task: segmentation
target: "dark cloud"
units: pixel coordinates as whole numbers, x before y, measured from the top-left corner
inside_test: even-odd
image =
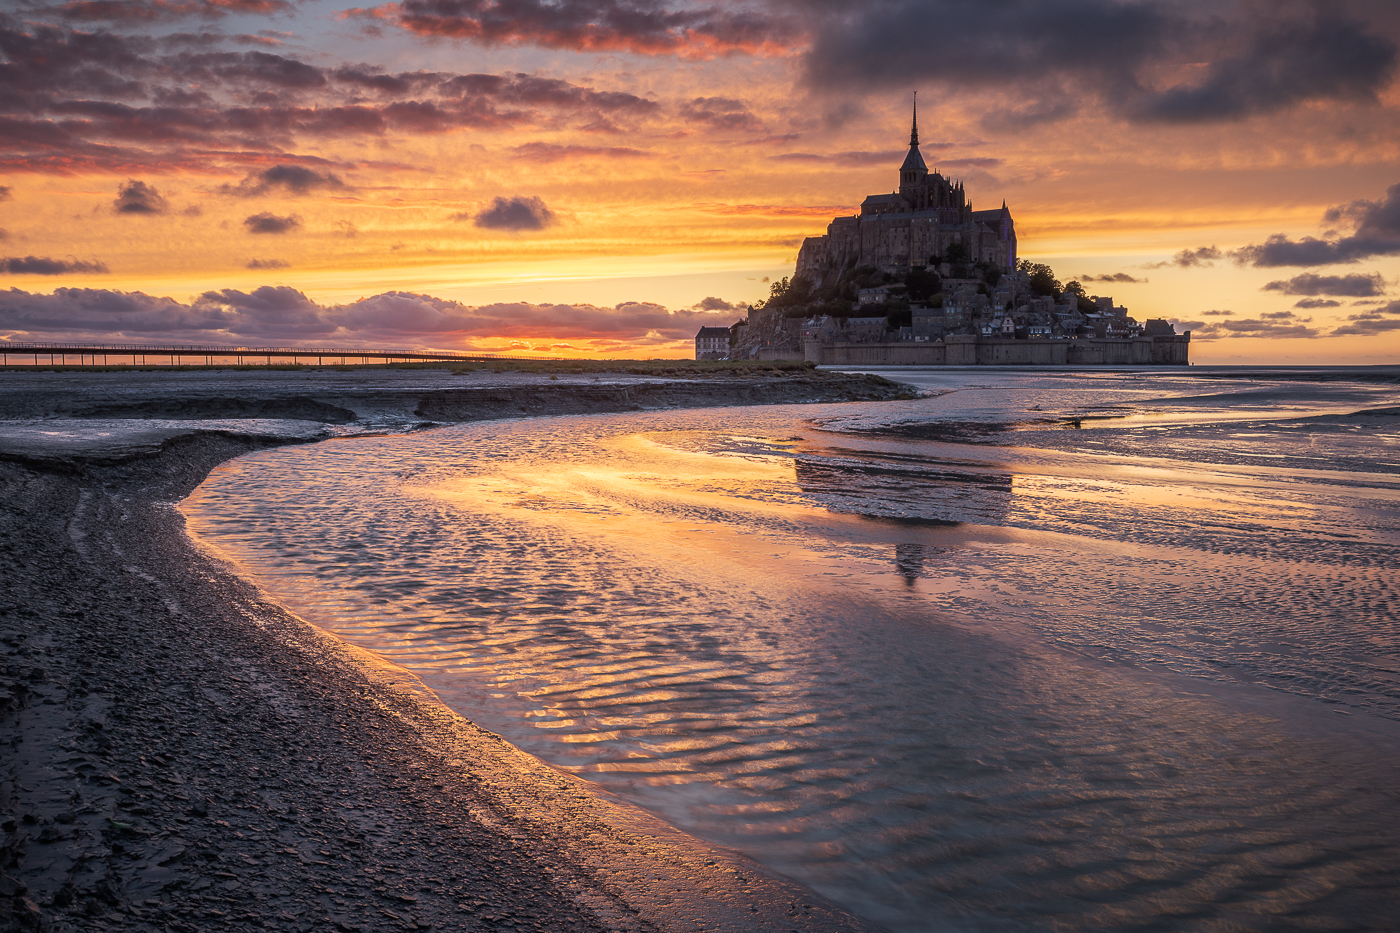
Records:
[[[0,186],[0,202],[8,201],[12,199],[12,189],[8,186]]]
[[[292,4],[283,0],[71,0],[56,8],[59,15],[68,20],[84,22],[142,23],[168,22],[188,18],[217,19],[232,13],[270,14],[292,11]]]
[[[355,238],[359,232],[358,228],[352,223],[348,221],[342,220],[336,222],[332,225],[334,229],[342,235],[348,238]]]
[[[459,130],[636,120],[659,112],[659,104],[629,93],[597,90],[565,81],[518,73],[492,75],[426,71],[391,74],[365,65],[325,68],[286,54],[257,50],[226,51],[219,46],[229,38],[216,34],[129,35],[84,31],[42,22],[24,22],[0,12],[0,171],[70,174],[87,171],[135,173],[209,167],[211,159],[255,166],[258,171],[239,188],[244,192],[268,187],[305,192],[292,175],[260,177],[272,169],[304,168],[326,179],[335,167],[323,159],[292,154],[303,144],[334,137],[380,138],[397,133],[445,133]]]
[[[675,54],[688,58],[707,58],[737,52],[785,54],[801,34],[795,17],[716,4],[684,5],[677,2],[672,9],[662,0],[402,0],[366,9],[354,9],[345,13],[373,27],[384,22],[421,35],[466,40],[485,45],[528,45],[589,52],[624,51],[645,54]]]
[[[1202,82],[1146,95],[1129,107],[1130,113],[1142,119],[1176,122],[1198,122],[1238,118],[1277,111],[1304,101],[1373,101],[1394,75],[1398,48],[1391,39],[1371,32],[1365,24],[1334,15],[1320,14],[1293,21],[1260,24],[1242,51],[1212,60]]]
[[[1091,283],[1095,282],[1112,283],[1139,284],[1148,282],[1147,278],[1137,278],[1126,273],[1119,272],[1119,273],[1096,275],[1086,275],[1080,276],[1080,282]]]
[[[1331,299],[1310,298],[1306,299],[1302,299],[1295,303],[1294,307],[1302,309],[1309,309],[1335,307],[1341,306],[1342,302]]]
[[[245,267],[251,270],[274,270],[289,268],[289,263],[283,260],[277,259],[253,259],[248,262]]]
[[[697,97],[682,106],[679,111],[681,118],[691,124],[701,124],[705,127],[725,131],[748,130],[757,130],[762,128],[762,122],[750,111],[745,103],[736,99],[720,97]]]
[[[1184,249],[1176,253],[1171,260],[1146,264],[1143,267],[1148,269],[1174,267],[1186,268],[1199,267],[1213,267],[1213,261],[1223,258],[1223,253],[1214,246],[1192,249]]]
[[[169,210],[169,204],[158,192],[155,188],[142,181],[132,179],[120,187],[113,205],[114,212],[125,214],[163,214]]]
[[[489,207],[472,216],[475,225],[482,228],[515,231],[539,230],[554,224],[558,218],[539,197],[495,197]]]
[[[645,150],[623,147],[592,147],[573,145],[563,145],[540,142],[531,142],[514,147],[513,152],[518,156],[529,161],[547,163],[580,159],[631,159],[652,157],[654,153]]]
[[[251,234],[283,234],[299,228],[302,224],[302,219],[297,215],[281,216],[275,215],[270,212],[261,212],[244,219],[243,224]]]
[[[1252,244],[1230,252],[1231,258],[1240,264],[1261,267],[1300,266],[1314,266],[1357,261],[1363,257],[1350,255],[1347,249],[1339,248],[1341,241],[1331,242],[1312,237],[1304,237],[1295,242],[1283,234],[1276,234],[1267,238],[1263,244]],[[1366,249],[1362,255],[1367,256],[1377,255],[1375,251]]]
[[[1308,4],[1209,4],[1192,0],[1002,0],[992,3],[969,0],[886,0],[877,4],[829,0],[821,4],[785,0],[784,6],[808,13],[814,31],[804,62],[808,82],[819,89],[899,89],[932,84],[951,93],[973,90],[1011,93],[1024,102],[1013,107],[987,110],[986,124],[1004,129],[1068,118],[1090,103],[1131,121],[1198,122],[1242,119],[1312,101],[1374,101],[1395,75],[1396,42],[1367,23]],[[1163,86],[1157,76],[1182,72],[1188,76]]]
[[[1386,283],[1380,273],[1335,275],[1326,276],[1313,273],[1302,273],[1288,280],[1278,280],[1267,283],[1261,290],[1281,292],[1288,295],[1302,295],[1306,296],[1331,295],[1349,297],[1368,297],[1384,295],[1386,291]]]
[[[428,295],[392,291],[342,305],[319,305],[294,288],[266,286],[248,292],[232,289],[205,292],[189,304],[147,294],[96,289],[57,288],[50,296],[17,290],[0,291],[0,330],[16,331],[35,339],[82,335],[106,339],[161,339],[216,343],[264,343],[379,344],[434,347],[461,346],[476,338],[587,340],[627,343],[691,340],[699,326],[726,326],[733,321],[731,313],[694,310],[671,311],[650,302],[625,302],[611,308],[582,304],[536,305],[525,303],[505,303],[475,307]]]
[[[258,172],[251,173],[236,186],[224,185],[219,188],[220,193],[243,197],[261,196],[275,190],[294,195],[303,195],[318,189],[342,189],[346,187],[340,178],[328,172],[318,172],[302,165],[288,164],[279,164]]]
[[[1232,317],[1236,313],[1231,310],[1226,309],[1224,310],[1210,310],[1201,312],[1202,316],[1211,317]]]
[[[80,273],[108,273],[109,269],[103,263],[95,261],[63,260],[44,257],[27,256],[0,258],[0,272],[19,274],[54,275]]]
[[[1295,241],[1283,234],[1272,235],[1262,244],[1252,244],[1231,252],[1230,257],[1240,264],[1261,267],[1297,266],[1314,266],[1349,263],[1376,256],[1400,254],[1400,183],[1388,188],[1385,197],[1380,201],[1360,200],[1329,209],[1324,216],[1324,222],[1331,223],[1346,220],[1354,226],[1353,235],[1331,239],[1321,239],[1309,236]]]

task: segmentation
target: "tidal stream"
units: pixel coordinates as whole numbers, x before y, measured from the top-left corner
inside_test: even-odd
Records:
[[[933,393],[916,401],[698,410],[487,422],[394,436],[340,439],[246,455],[221,467],[181,506],[194,532],[302,617],[417,673],[451,708],[554,765],[588,777],[697,836],[743,851],[893,931],[1386,929],[1394,923],[1400,884],[1400,387],[1392,383],[1205,378],[1178,373],[1008,374],[925,371],[899,374]]]

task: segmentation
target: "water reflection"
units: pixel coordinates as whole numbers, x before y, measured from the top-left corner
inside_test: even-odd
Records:
[[[845,449],[827,449],[818,454],[807,452],[794,460],[796,485],[832,510],[870,517],[939,524],[975,523],[993,525],[1003,524],[1010,510],[1013,490],[1013,474],[989,469],[974,470],[962,465],[933,462],[915,457],[882,456]]]
[[[1385,926],[1400,886],[1400,801],[1390,779],[1400,761],[1393,722],[1364,715],[1400,716],[1400,632],[1396,632],[1400,483],[1374,472],[1283,472],[1200,454],[1251,442],[1259,455],[1284,451],[1281,430],[1233,443],[1194,425],[1134,441],[1136,427],[1052,432],[1057,441],[991,450],[961,441],[862,431],[891,416],[945,415],[953,401],[933,399],[893,406],[730,410],[504,423],[260,453],[222,467],[185,506],[193,529],[252,568],[270,591],[306,616],[413,669],[464,714],[557,765],[585,774],[696,833],[748,852],[895,930],[1277,928],[1285,917],[1301,926]],[[998,404],[1050,409],[1056,401],[1039,380],[1018,395],[998,386]],[[1124,404],[1119,386],[1073,384],[1074,404]],[[1348,457],[1368,456],[1350,431]]]
[[[928,575],[926,565],[936,561],[949,552],[948,548],[916,543],[901,543],[895,545],[894,560],[897,571],[908,586],[912,587],[919,578]]]

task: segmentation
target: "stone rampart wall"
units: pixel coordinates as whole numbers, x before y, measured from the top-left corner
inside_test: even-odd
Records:
[[[1007,365],[1040,366],[1086,365],[1188,365],[1189,334],[1161,337],[1002,340],[953,335],[942,342],[823,343],[808,340],[804,345],[804,358],[820,365]]]

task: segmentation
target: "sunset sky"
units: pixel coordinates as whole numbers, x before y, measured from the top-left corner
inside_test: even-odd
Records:
[[[896,184],[916,89],[925,159],[965,184],[975,209],[1010,204],[1022,254],[1123,303],[1135,318],[1169,317],[1192,330],[1195,363],[1400,362],[1400,5],[1391,0],[1311,2],[1210,0],[411,0],[362,6],[328,0],[2,0],[0,39],[0,339],[232,344],[527,349],[548,355],[689,357],[698,326],[731,323],[792,268],[801,239]]]

